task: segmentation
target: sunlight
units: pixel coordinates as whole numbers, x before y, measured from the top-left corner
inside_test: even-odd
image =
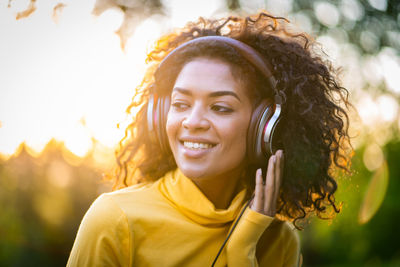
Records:
[[[201,16],[206,17],[210,17],[215,14],[218,10],[223,8],[224,3],[220,0],[209,0],[197,1],[175,0],[171,0],[165,3],[169,10],[170,18],[170,27],[181,27],[185,25],[189,21],[197,20],[197,18]]]
[[[0,155],[1,153],[2,158],[7,159],[16,152],[17,148],[21,141],[21,139],[17,138],[11,138],[8,136],[4,136],[4,131],[0,131],[0,140],[7,140],[7,142],[2,141],[1,144]]]
[[[303,12],[299,12],[289,17],[289,18],[293,26],[294,25],[300,31],[308,32],[312,32],[312,24],[310,18]]]
[[[376,101],[378,105],[379,108],[380,116],[384,122],[390,122],[390,123],[394,122],[398,115],[398,112],[399,106],[396,100],[390,95],[385,94],[387,95],[382,95],[378,97]]]
[[[372,86],[377,87],[382,80],[383,76],[382,70],[380,66],[381,66],[379,59],[375,56],[365,56],[362,60],[362,67],[363,79],[364,79]]]
[[[61,136],[57,137],[56,138],[60,140],[64,140],[65,141],[65,145],[71,152],[80,157],[83,157],[88,153],[92,146],[92,143],[90,135],[87,130],[83,126],[79,125],[76,125],[75,127],[66,132],[63,132]]]
[[[15,13],[27,7],[18,0],[12,7],[12,11],[6,8],[0,10],[7,16],[0,15],[0,24],[7,27],[0,27],[0,38],[9,42],[0,42],[0,67],[4,73],[0,76],[0,97],[0,118],[2,125],[0,132],[0,153],[7,155],[13,154],[21,142],[25,141],[33,149],[40,152],[48,141],[54,137],[64,142],[75,155],[84,156],[91,147],[91,136],[108,146],[113,146],[123,137],[123,131],[117,128],[117,124],[125,118],[125,109],[131,100],[134,90],[144,70],[145,47],[152,33],[157,34],[155,23],[144,23],[137,38],[133,37],[128,53],[121,52],[118,36],[112,33],[117,29],[123,14],[112,10],[97,18],[89,17],[94,1],[69,3],[58,16],[58,25],[53,22],[51,15],[53,6],[49,3],[40,3],[40,8],[29,17],[18,21],[13,17]],[[86,130],[77,125],[83,115],[86,119]]]
[[[326,35],[322,35],[315,40],[322,45],[323,51],[328,55],[320,55],[323,57],[328,57],[329,60],[334,61],[338,58],[339,54],[340,48],[336,40],[330,36]]]
[[[269,12],[278,16],[287,16],[292,10],[292,5],[294,1],[292,0],[269,0],[267,1],[266,2],[266,8],[268,11]]]
[[[391,123],[395,123],[398,116],[399,110],[399,106],[396,100],[390,95],[385,94],[378,97],[374,99],[369,95],[364,93],[360,96],[356,107],[364,125],[369,126],[371,131],[375,133],[376,139],[381,141],[385,139],[382,135],[390,133],[390,132],[387,128]]]
[[[387,47],[383,49],[382,49],[378,56],[382,69],[383,76],[388,89],[396,93],[400,93],[400,56],[399,58],[397,51],[392,48]]]
[[[63,188],[67,187],[70,183],[72,179],[73,174],[72,173],[70,166],[68,165],[64,162],[59,160],[56,160],[51,162],[47,169],[47,170],[46,174],[47,178],[52,185],[58,187]]]
[[[382,150],[378,144],[373,143],[369,145],[368,145],[364,152],[363,157],[363,161],[364,163],[366,168],[370,171],[374,171],[378,169],[382,165],[384,160],[384,156]]]
[[[381,11],[385,11],[387,8],[387,0],[368,0],[369,4],[376,9],[380,10]]]
[[[365,82],[364,78],[362,74],[362,67],[360,50],[356,46],[352,44],[342,44],[340,48],[338,58],[338,59],[332,63],[336,67],[343,68],[343,71],[340,72],[340,77],[342,77],[343,85],[347,88],[354,92],[361,92],[363,87],[365,86]]]
[[[342,0],[340,5],[341,11],[341,12],[347,19],[352,20],[358,21],[359,20],[364,16],[364,8],[360,3],[358,0]]]
[[[337,25],[339,21],[340,15],[336,6],[330,3],[322,1],[319,1],[314,3],[314,12],[318,20],[323,24],[328,27],[333,27]]]
[[[364,95],[359,101],[357,107],[357,109],[362,120],[365,125],[367,125],[371,126],[375,124],[376,124],[379,119],[379,108],[369,95]]]
[[[358,216],[358,221],[360,224],[364,224],[368,222],[376,213],[380,207],[385,197],[389,181],[389,172],[386,160],[384,161],[378,170],[374,174],[369,184],[365,193],[363,201],[362,201]]]

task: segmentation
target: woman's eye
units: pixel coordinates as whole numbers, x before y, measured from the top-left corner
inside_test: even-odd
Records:
[[[220,113],[229,113],[233,112],[233,109],[223,106],[219,105],[214,105],[213,107],[212,105],[212,110]]]
[[[174,109],[178,110],[182,110],[188,107],[189,107],[189,105],[185,103],[181,102],[175,102],[171,104]]]

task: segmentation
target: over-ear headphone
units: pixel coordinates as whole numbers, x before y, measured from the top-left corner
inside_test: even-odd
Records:
[[[167,55],[159,65],[155,75],[157,80],[157,74],[162,72],[168,69],[168,65],[175,61],[172,59],[180,53],[177,53],[185,47],[203,43],[212,45],[214,43],[224,43],[234,48],[259,71],[266,77],[270,88],[276,93],[273,100],[265,99],[254,109],[250,123],[247,136],[247,155],[250,163],[265,165],[270,155],[274,153],[279,147],[277,135],[278,126],[282,116],[282,110],[283,100],[282,96],[276,87],[276,82],[270,70],[270,66],[256,50],[241,41],[232,38],[221,36],[206,36],[196,38],[180,45]],[[170,106],[170,95],[157,95],[157,88],[153,88],[153,92],[150,93],[147,109],[147,123],[149,133],[155,141],[159,143],[163,153],[170,153],[170,149],[168,139],[166,132],[166,124],[167,116]]]

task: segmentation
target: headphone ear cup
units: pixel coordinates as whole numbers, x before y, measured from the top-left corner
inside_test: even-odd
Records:
[[[166,131],[166,122],[168,113],[170,106],[170,97],[168,96],[163,97],[159,97],[155,94],[150,95],[147,107],[147,121],[148,133],[152,141],[159,144],[161,151],[165,154],[170,154],[170,148]]]
[[[147,125],[148,133],[149,137],[153,143],[159,143],[159,129],[158,131],[159,119],[160,119],[158,109],[159,103],[159,99],[157,95],[158,94],[151,94],[148,101],[147,108]]]
[[[267,100],[263,100],[256,108],[253,112],[248,131],[247,146],[248,157],[251,164],[261,165],[262,166],[266,164],[270,156],[274,153],[276,149],[276,145],[279,140],[277,132],[278,125],[281,118],[281,109],[280,105],[276,105],[271,102]]]
[[[168,154],[170,153],[170,148],[168,138],[166,131],[166,125],[168,113],[170,106],[170,97],[168,96],[163,96],[165,97],[160,97],[157,107],[157,111],[159,119],[156,126],[158,134],[158,139],[163,153]]]
[[[250,164],[262,164],[263,161],[266,162],[265,159],[268,159],[269,155],[265,155],[262,144],[263,131],[265,125],[262,121],[268,120],[272,114],[271,109],[272,103],[264,99],[255,109],[252,114],[248,131],[247,142],[247,154]]]

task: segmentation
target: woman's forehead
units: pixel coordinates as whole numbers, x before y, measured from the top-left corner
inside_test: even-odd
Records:
[[[248,94],[234,74],[232,70],[232,65],[220,59],[213,59],[204,57],[200,57],[189,61],[184,65],[177,77],[174,87],[189,89],[185,87],[206,88],[211,91],[234,91],[235,93],[243,96]]]

